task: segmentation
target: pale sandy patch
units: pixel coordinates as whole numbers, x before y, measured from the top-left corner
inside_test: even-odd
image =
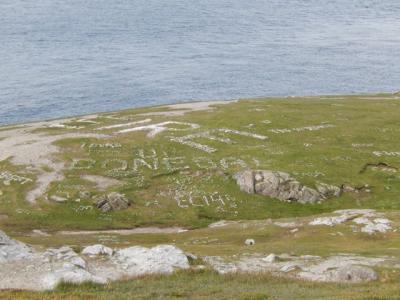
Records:
[[[163,234],[180,233],[188,231],[189,230],[179,227],[170,227],[166,228],[150,227],[144,227],[140,228],[126,229],[107,230],[85,231],[60,231],[55,234],[58,235],[81,235],[104,234],[116,234],[120,235],[143,234]]]
[[[89,181],[96,184],[97,188],[101,190],[105,190],[111,187],[119,186],[123,184],[121,181],[112,178],[96,175],[82,175],[81,178],[85,180]]]

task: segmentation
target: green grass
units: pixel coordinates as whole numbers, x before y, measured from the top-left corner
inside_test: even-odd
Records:
[[[107,139],[84,138],[59,140],[55,143],[63,150],[56,158],[66,163],[65,180],[52,183],[46,194],[34,206],[23,199],[35,183],[3,185],[0,181],[0,228],[14,237],[37,247],[71,245],[78,249],[90,244],[101,243],[114,247],[125,247],[131,245],[153,246],[159,244],[173,244],[197,255],[219,255],[229,259],[232,255],[282,253],[329,256],[341,252],[372,256],[388,255],[400,258],[400,234],[396,232],[373,235],[354,233],[347,224],[333,227],[303,225],[295,235],[290,230],[274,226],[269,218],[308,223],[314,216],[345,208],[373,208],[385,213],[393,222],[393,228],[400,227],[399,174],[368,169],[360,174],[365,164],[383,162],[400,169],[400,156],[375,156],[372,151],[398,151],[400,101],[391,95],[345,96],[343,100],[327,97],[250,99],[220,106],[212,111],[191,112],[179,117],[153,116],[142,117],[141,113],[162,110],[156,107],[101,114],[95,120],[99,124],[83,123],[75,119],[67,125],[84,127],[83,132],[111,134]],[[313,283],[274,277],[264,274],[219,276],[207,269],[203,272],[181,272],[165,277],[151,276],[104,285],[86,284],[78,286],[63,284],[55,291],[43,293],[16,291],[0,292],[0,299],[372,299],[400,299],[399,274],[390,270],[379,270],[380,279],[377,283],[346,285]],[[307,205],[281,202],[277,200],[241,192],[232,177],[238,171],[244,169],[243,161],[248,168],[275,170],[288,172],[303,183],[313,187],[318,181],[336,185],[347,184],[358,186],[366,184],[371,185],[372,193],[346,194],[319,204]],[[97,127],[141,120],[151,118],[157,123],[171,120],[198,124],[202,128],[185,131],[166,131],[151,139],[143,131],[114,136],[112,130],[98,131]],[[40,229],[55,233],[60,230],[91,230],[133,228],[139,226],[181,226],[193,230],[177,234],[137,234],[124,236],[112,234],[30,236],[32,229]],[[211,154],[171,141],[170,136],[177,137],[220,128],[226,128],[268,136],[268,140],[259,140],[243,136],[218,134],[233,139],[231,144],[200,138],[194,140],[219,150]],[[103,213],[93,208],[93,196],[115,191],[126,194],[134,203],[130,208],[123,211]],[[92,183],[82,179],[81,175],[109,176],[122,181],[125,185],[101,191]],[[23,166],[14,166],[8,160],[0,163],[0,172],[7,171],[34,179],[36,175]],[[335,127],[312,131],[273,133],[271,129],[299,128],[330,123]],[[222,219],[239,221],[238,223],[215,229],[206,228],[208,224]],[[118,143],[123,147],[115,149],[90,148],[89,144]],[[68,129],[40,128],[38,132],[56,134],[75,131]],[[68,195],[69,199],[66,203],[55,203],[48,200],[51,195]],[[142,150],[146,155],[145,164],[135,166]],[[119,160],[124,160],[128,167],[122,171],[109,171],[120,166]],[[247,248],[243,241],[248,238],[254,238],[257,244]],[[216,193],[223,198],[225,205],[210,199]],[[90,191],[91,197],[87,199],[80,197],[79,191]],[[111,116],[124,118],[125,121],[108,118]],[[80,160],[76,167],[72,168],[74,160]],[[208,199],[210,205],[205,205],[204,196]],[[181,200],[182,207],[178,206],[176,198]],[[188,201],[189,195],[193,196],[191,205]],[[147,167],[158,165],[156,170]],[[182,129],[182,125],[170,126]]]
[[[68,203],[60,204],[49,202],[43,198],[36,207],[24,203],[23,196],[28,187],[16,185],[6,189],[0,205],[0,211],[7,214],[8,218],[0,221],[1,227],[17,232],[26,231],[31,228],[40,228],[48,230],[126,228],[156,224],[160,226],[170,226],[177,225],[192,228],[202,227],[217,220],[259,219],[304,216],[327,212],[341,208],[362,207],[396,211],[400,206],[397,196],[400,189],[400,178],[397,174],[372,171],[358,173],[366,163],[384,162],[400,168],[399,158],[394,156],[374,157],[373,151],[399,151],[398,143],[400,103],[390,95],[376,95],[380,100],[367,100],[360,96],[347,96],[344,100],[311,98],[269,99],[245,100],[220,107],[214,111],[193,112],[179,117],[158,116],[152,119],[157,122],[172,120],[199,124],[202,128],[193,130],[164,132],[151,139],[146,137],[147,132],[135,132],[114,136],[108,139],[69,139],[56,142],[64,151],[58,157],[66,162],[65,180],[53,183],[47,194],[68,193],[71,199]],[[338,185],[345,183],[353,185],[369,184],[374,191],[370,194],[345,195],[338,199],[331,199],[322,204],[306,205],[282,203],[276,200],[240,192],[231,176],[244,167],[234,161],[241,160],[250,168],[278,170],[288,172],[305,184],[312,186],[318,181]],[[117,189],[131,198],[134,204],[130,209],[105,215],[95,210],[78,211],[80,206],[93,206],[93,201],[87,198],[75,203],[79,190],[86,189],[94,195],[104,193],[97,190],[94,185],[79,178],[83,174],[114,176],[126,184]],[[201,138],[195,140],[219,150],[211,154],[171,141],[168,136],[178,136],[219,128],[226,128],[260,134],[269,137],[264,141],[236,135],[219,134],[233,139],[233,144],[226,144]],[[83,132],[112,133],[112,130],[98,131],[97,127],[124,122],[141,120],[152,116],[141,117],[137,114],[159,109],[155,107],[150,109],[130,110],[112,113],[113,116],[124,117],[126,121],[104,118],[111,114],[100,115],[96,120],[101,124],[79,123],[72,121],[69,125],[85,125]],[[216,192],[235,200],[235,207],[213,204],[205,207],[201,197]],[[154,148],[158,170],[151,170],[145,165],[139,165],[138,169],[134,171],[134,161],[142,150],[147,155],[151,155]],[[179,208],[172,192],[179,188],[187,195],[192,191],[195,203],[204,205]],[[286,133],[273,133],[269,129],[298,128],[330,123],[336,127],[318,130]],[[121,143],[122,148],[113,150],[89,148],[90,143]],[[188,166],[187,171],[167,169],[165,159],[173,157],[176,167]],[[127,169],[117,173],[109,170],[120,165],[115,159],[125,160],[128,165]],[[52,128],[40,130],[54,134],[73,130]],[[75,159],[82,160],[76,165],[80,169],[69,169]],[[16,213],[17,208],[29,210],[29,214]],[[145,158],[146,162],[151,165],[155,162],[154,158]],[[7,170],[13,166],[1,165],[0,170]],[[354,147],[353,144],[368,144],[364,147]],[[19,167],[19,174],[24,175],[24,169]]]
[[[385,255],[400,258],[400,236],[398,232],[389,232],[384,234],[370,235],[358,232],[353,232],[350,226],[351,222],[332,227],[326,226],[314,226],[306,225],[313,219],[309,217],[295,219],[304,226],[298,226],[299,230],[295,233],[290,232],[290,229],[278,227],[267,220],[259,221],[244,221],[217,228],[202,228],[181,233],[167,234],[141,234],[123,235],[102,233],[87,235],[62,235],[56,234],[46,237],[38,236],[34,237],[21,234],[13,237],[24,242],[40,247],[59,247],[65,245],[70,245],[79,248],[89,245],[101,243],[116,248],[132,245],[141,245],[151,247],[160,244],[174,244],[185,251],[192,252],[199,256],[216,255],[229,258],[234,255],[251,254],[260,254],[267,255],[271,253],[288,253],[294,255],[317,255],[325,257],[339,253],[351,253],[373,257]],[[393,228],[398,228],[400,224],[400,215],[396,213],[386,214],[393,222]],[[245,246],[244,241],[248,238],[253,238],[257,242],[253,247]],[[294,221],[294,219],[284,219],[280,221]]]
[[[383,281],[374,283],[349,285],[343,284],[331,284],[313,283],[274,277],[267,275],[246,275],[248,274],[222,276],[210,271],[200,272],[179,272],[169,276],[151,276],[104,285],[88,284],[78,285],[62,284],[55,291],[40,293],[17,291],[1,292],[0,297],[4,299],[55,299],[141,299],[238,299],[242,300],[275,299],[289,300],[302,299],[306,300],[313,299],[373,300],[400,299],[400,286],[398,280],[388,275]]]

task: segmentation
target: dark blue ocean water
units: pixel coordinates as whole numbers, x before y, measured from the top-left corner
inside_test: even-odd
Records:
[[[235,0],[0,0],[0,123],[4,124],[156,104],[205,99],[226,99],[251,96],[330,94],[391,91],[400,90],[400,1],[396,0],[253,0],[249,1]]]

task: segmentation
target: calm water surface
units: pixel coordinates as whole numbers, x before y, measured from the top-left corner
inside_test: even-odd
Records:
[[[400,90],[400,1],[396,0],[284,0],[247,1],[209,0],[0,0],[0,123],[4,124],[156,104],[205,99],[226,99],[251,96],[328,94],[391,91]]]

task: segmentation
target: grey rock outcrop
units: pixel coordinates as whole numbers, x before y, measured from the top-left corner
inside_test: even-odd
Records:
[[[72,283],[77,284],[81,284],[85,282],[92,282],[100,284],[104,284],[107,283],[107,279],[103,278],[99,276],[95,276],[85,269],[80,268],[72,264],[65,263],[61,267],[49,272],[46,274],[42,275],[41,280],[41,284],[39,289],[50,290],[56,288],[59,283],[64,282]]]
[[[145,274],[169,274],[178,269],[185,269],[189,268],[189,262],[187,257],[183,251],[176,247],[171,245],[160,245],[152,248],[148,248],[137,246],[127,248],[116,251],[115,255],[112,257],[112,261],[121,266],[129,276],[137,276]]]
[[[338,197],[342,194],[342,188],[335,186],[323,183],[318,183],[316,186],[317,191],[325,198]]]
[[[34,250],[30,247],[20,242],[14,240],[8,237],[4,232],[0,230],[0,263],[7,261],[9,261],[21,259],[28,258],[34,254]]]
[[[263,261],[270,263],[272,263],[276,261],[277,261],[277,256],[273,253],[270,254],[264,258],[263,257]]]
[[[114,251],[110,248],[100,244],[98,244],[94,245],[88,246],[83,249],[81,253],[82,255],[93,256],[99,256],[101,255],[112,256],[113,252]]]
[[[372,268],[364,266],[347,265],[342,267],[338,268],[334,274],[332,281],[339,282],[349,282],[356,283],[373,281],[378,279],[378,275]]]
[[[56,287],[60,282],[67,282],[79,284],[85,282],[93,282],[103,284],[115,280],[148,274],[168,274],[177,269],[189,269],[189,260],[183,251],[171,245],[162,245],[151,248],[147,248],[138,246],[114,251],[102,245],[89,246],[84,249],[85,259],[79,255],[71,247],[51,248],[43,252],[39,252],[24,244],[10,238],[0,230],[0,289],[50,290]]]
[[[354,225],[351,225],[353,232],[361,232],[369,234],[382,233],[393,231],[392,225],[392,221],[386,218],[384,213],[377,212],[371,209],[346,209],[344,210],[338,210],[333,212],[334,215],[321,217],[316,218],[308,223],[309,225],[314,226],[324,225],[329,226],[333,226],[346,223],[351,221]]]
[[[379,257],[365,257],[353,255],[347,255],[333,256],[325,258],[311,255],[295,256],[285,254],[277,255],[273,254],[263,257],[258,254],[250,255],[246,254],[241,256],[229,257],[228,259],[217,256],[211,256],[203,257],[203,260],[213,268],[217,272],[221,274],[234,273],[240,272],[247,273],[257,273],[267,272],[277,276],[285,276],[293,278],[297,278],[310,281],[323,282],[352,283],[368,282],[378,279],[378,275],[372,267],[376,266],[380,267],[397,264],[398,260],[393,261],[389,258]]]
[[[341,188],[326,184],[321,183],[316,186],[316,189],[306,187],[286,173],[282,172],[263,170],[254,171],[250,170],[246,170],[235,174],[234,178],[236,179],[237,183],[242,191],[252,194],[258,194],[278,199],[282,201],[305,203],[316,203],[331,197],[338,197],[342,193]]]
[[[121,210],[126,209],[130,206],[131,202],[129,199],[127,199],[125,195],[114,192],[111,193],[107,195],[103,195],[96,198],[96,207],[102,211],[102,212],[106,212],[114,210]]]
[[[63,246],[65,247],[57,248],[50,248],[45,251],[42,255],[42,257],[44,262],[60,262],[74,266],[79,267],[77,268],[85,269],[86,267],[86,261],[81,258],[73,249],[67,246]]]

